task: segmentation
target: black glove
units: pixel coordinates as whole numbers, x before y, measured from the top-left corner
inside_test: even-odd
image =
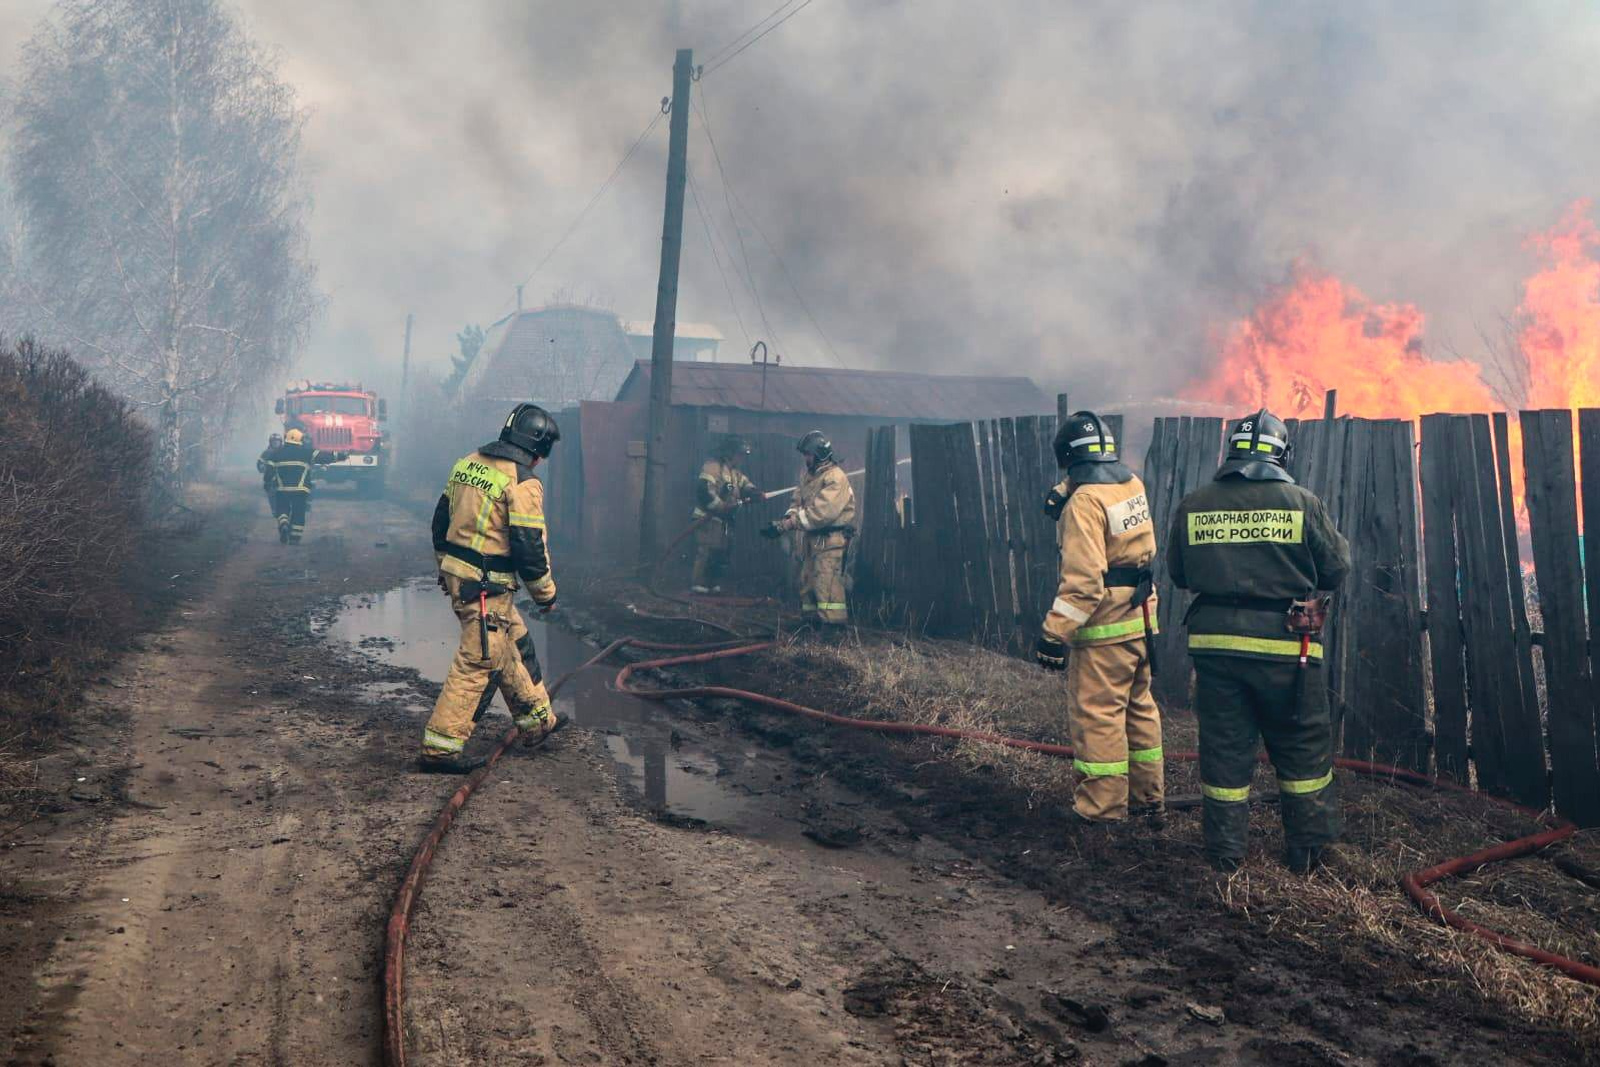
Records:
[[[778,539],[784,534],[784,530],[776,521],[767,523],[760,531],[761,536],[768,539]]]
[[[1068,496],[1061,493],[1058,488],[1053,487],[1048,493],[1043,506],[1045,512],[1053,522],[1058,521],[1068,501]]]
[[[1066,648],[1062,640],[1047,632],[1043,632],[1036,643],[1035,659],[1045,670],[1056,671],[1064,670],[1066,666]]]
[[[550,614],[557,607],[557,599],[553,598],[545,603],[541,603],[537,605],[541,616]]]
[[[760,490],[752,486],[747,486],[741,492],[740,497],[742,501],[751,501],[761,499],[763,495]]]

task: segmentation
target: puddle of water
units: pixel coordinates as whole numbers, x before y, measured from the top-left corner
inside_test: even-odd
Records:
[[[615,670],[601,666],[572,678],[556,701],[557,710],[577,724],[605,735],[605,746],[619,775],[652,809],[710,822],[728,821],[746,809],[746,800],[721,784],[716,757],[699,746],[676,740],[671,719],[656,705],[607,688]],[[383,594],[347,598],[325,630],[325,636],[351,644],[358,652],[395,666],[414,669],[425,678],[441,681],[448,671],[459,639],[460,627],[446,599],[431,581],[417,580]],[[595,650],[564,630],[551,628],[524,609],[547,679],[555,679],[592,656]],[[403,684],[383,683],[367,690],[381,697],[399,694]],[[504,700],[497,695],[488,715],[506,714]]]

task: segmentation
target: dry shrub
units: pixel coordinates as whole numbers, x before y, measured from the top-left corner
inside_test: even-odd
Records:
[[[28,734],[45,724],[76,688],[74,670],[85,649],[98,647],[127,624],[136,609],[121,577],[141,563],[138,550],[144,530],[153,469],[152,436],[127,403],[99,385],[69,356],[25,340],[14,345],[0,344],[0,650],[0,729],[9,724]]]
[[[1222,905],[1277,935],[1341,957],[1401,961],[1392,971],[1395,983],[1471,990],[1520,1019],[1565,1030],[1586,1045],[1600,1048],[1600,991],[1427,919],[1398,886],[1401,875],[1532,832],[1528,818],[1487,800],[1419,790],[1394,783],[1340,774],[1345,829],[1326,870],[1308,879],[1292,875],[1276,860],[1283,847],[1272,772],[1264,766],[1256,778],[1251,860],[1239,874],[1217,882]],[[872,718],[970,728],[1047,741],[1067,741],[1062,676],[1044,673],[1030,663],[965,644],[865,636],[835,647],[794,641],[776,652],[799,678],[828,679],[830,705]],[[1579,960],[1600,960],[1600,902],[1594,890],[1554,868],[1552,860],[1565,860],[1588,872],[1600,872],[1600,833],[1586,832],[1543,855],[1493,866],[1434,887],[1446,905],[1491,928]],[[1070,801],[1072,775],[1065,760],[967,741],[941,755],[968,767],[988,765],[1037,804],[1061,812]],[[1169,753],[1196,749],[1197,731],[1193,717],[1179,712],[1164,720],[1165,746]],[[1175,847],[1194,848],[1199,838],[1198,810],[1172,816],[1165,834]],[[1168,796],[1199,792],[1195,764],[1168,761]]]

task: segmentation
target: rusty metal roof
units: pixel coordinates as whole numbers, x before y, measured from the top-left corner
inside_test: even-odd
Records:
[[[768,368],[763,409],[762,368],[749,363],[674,362],[672,403],[680,405],[768,412],[922,420],[962,420],[1048,413],[1054,411],[1054,402],[1027,377],[938,375],[814,367],[776,366]],[[619,391],[617,400],[644,400],[649,398],[650,365],[638,360]]]

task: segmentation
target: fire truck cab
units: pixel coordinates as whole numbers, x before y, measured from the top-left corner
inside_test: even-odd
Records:
[[[374,392],[365,390],[359,382],[315,382],[304,379],[287,383],[284,396],[276,400],[275,411],[282,418],[284,429],[301,428],[316,449],[350,453],[342,462],[314,468],[318,479],[333,481],[353,481],[362,495],[381,496],[389,462],[389,434],[378,425],[387,419],[386,402]]]

